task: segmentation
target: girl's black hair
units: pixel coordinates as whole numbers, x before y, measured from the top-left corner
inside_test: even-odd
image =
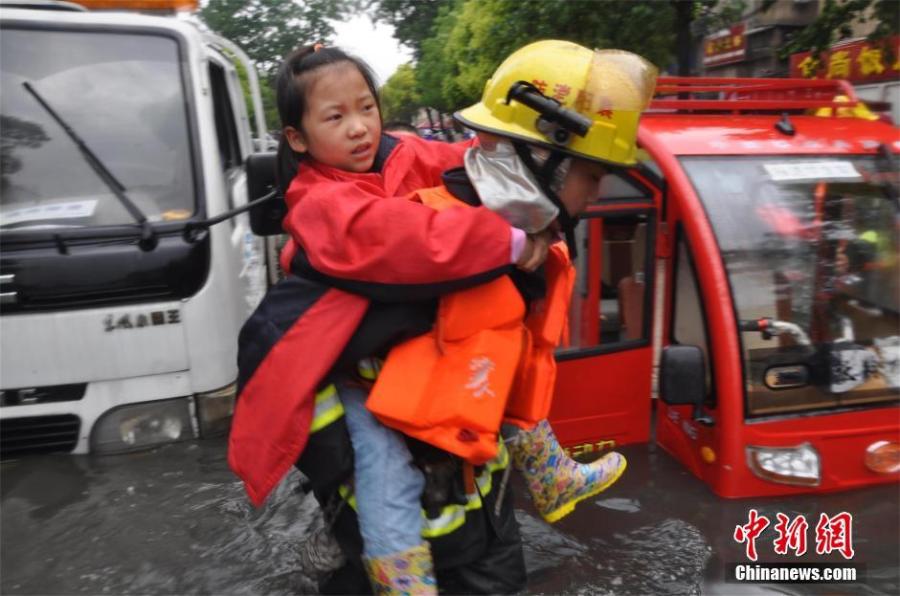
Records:
[[[276,101],[281,123],[282,130],[288,126],[301,129],[301,119],[307,108],[306,95],[311,78],[302,76],[320,68],[344,62],[352,64],[359,70],[374,98],[380,114],[381,108],[373,71],[364,61],[335,47],[323,47],[316,44],[298,48],[286,56],[279,68],[276,80]],[[291,182],[304,155],[294,152],[282,131],[278,148],[277,183],[283,195]]]

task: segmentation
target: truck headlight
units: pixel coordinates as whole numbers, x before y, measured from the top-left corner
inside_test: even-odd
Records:
[[[237,388],[236,382],[225,387],[211,392],[196,394],[196,403],[201,437],[206,438],[226,434],[229,430],[234,410]]]
[[[765,480],[780,483],[804,486],[818,486],[821,480],[819,455],[810,443],[804,443],[794,447],[772,447],[750,446],[746,447],[747,461],[748,465],[755,475]]]
[[[195,438],[195,433],[191,423],[190,402],[188,397],[120,406],[105,413],[98,419],[93,428],[90,441],[92,452],[104,454],[129,452],[147,448],[160,444]]]

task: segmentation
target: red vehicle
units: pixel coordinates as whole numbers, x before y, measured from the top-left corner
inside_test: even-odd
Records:
[[[848,83],[829,80],[661,78],[651,110],[642,119],[639,138],[646,159],[630,171],[604,178],[601,195],[579,226],[581,252],[567,348],[560,350],[557,392],[550,418],[559,437],[576,454],[650,439],[652,398],[658,395],[656,441],[721,496],[732,498],[833,490],[897,481],[900,476],[900,215],[897,196],[899,137],[897,128],[869,115]]]

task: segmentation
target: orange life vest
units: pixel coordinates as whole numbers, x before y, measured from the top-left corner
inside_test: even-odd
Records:
[[[524,301],[512,281],[506,276],[441,298],[435,325],[431,332],[398,345],[390,351],[367,401],[367,407],[383,424],[457,455],[479,466],[497,455],[497,436],[503,419],[528,429],[549,414],[557,367],[552,353],[558,345],[564,329],[575,275],[563,242],[551,246],[545,266],[548,286],[546,298],[535,302],[526,319]],[[414,198],[435,209],[464,205],[442,187],[420,190]]]

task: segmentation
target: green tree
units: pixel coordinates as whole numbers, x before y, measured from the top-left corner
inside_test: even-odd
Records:
[[[428,38],[422,41],[420,58],[416,66],[417,80],[425,103],[446,112],[452,111],[477,100],[480,96],[484,83],[504,58],[514,49],[536,40],[551,38],[566,39],[589,47],[626,49],[641,54],[657,65],[668,65],[674,54],[674,10],[669,3],[626,0],[610,0],[603,2],[590,2],[555,0],[455,0],[441,5]]]
[[[394,29],[394,36],[398,41],[411,49],[415,59],[420,59],[423,42],[429,38],[435,20],[442,5],[447,4],[447,0],[373,0],[370,5],[372,9],[370,13],[373,19],[392,25]]]
[[[728,26],[741,19],[746,13],[747,4],[745,0],[668,0],[674,12],[674,26],[676,33],[675,49],[676,57],[676,75],[688,77],[691,73],[693,46],[694,39]],[[764,11],[777,0],[763,0],[757,11]]]
[[[458,7],[462,4],[462,0],[452,0],[441,4],[438,16],[434,20],[429,37],[421,41],[421,54],[415,65],[415,76],[417,85],[423,105],[435,108],[441,111],[448,112],[454,107],[445,101],[443,91],[444,82],[452,76],[454,63],[444,55],[443,50],[446,46],[449,33],[456,21]]]
[[[411,64],[400,65],[397,70],[387,81],[381,90],[381,104],[384,121],[397,121],[412,123],[417,110],[422,106],[421,97],[417,89],[414,69]]]
[[[272,130],[280,127],[274,92],[274,77],[282,58],[296,47],[315,42],[330,42],[335,32],[330,20],[343,18],[360,7],[360,0],[255,0],[248,2],[241,0],[210,0],[199,12],[200,19],[212,30],[239,45],[255,64],[260,75],[260,88],[267,127]],[[244,82],[247,75],[239,70]]]
[[[414,51],[416,78],[424,103],[444,111],[450,111],[477,99],[487,78],[511,50],[540,39],[557,38],[573,41],[589,47],[626,49],[641,54],[660,67],[667,67],[678,54],[679,72],[686,72],[690,56],[692,22],[700,29],[718,28],[737,19],[746,8],[746,0],[607,0],[601,2],[581,0],[369,0],[373,18],[395,25],[395,37]]]
[[[283,56],[296,47],[319,41],[328,42],[335,33],[330,20],[343,18],[355,4],[347,0],[254,0],[250,2],[243,0],[210,0],[200,11],[199,16],[210,29],[238,44],[256,64],[260,71],[270,76],[274,73]]]
[[[783,58],[791,54],[804,51],[812,51],[814,55],[819,55],[836,42],[852,36],[852,23],[874,23],[874,27],[868,39],[884,48],[889,61],[895,59],[893,48],[885,41],[892,36],[900,34],[900,2],[896,0],[825,0],[818,17],[814,22],[801,30],[779,49],[779,55]]]

